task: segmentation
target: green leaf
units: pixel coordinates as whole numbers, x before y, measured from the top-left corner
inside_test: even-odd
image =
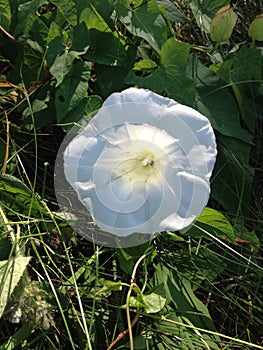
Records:
[[[161,312],[167,318],[175,321],[181,323],[189,324],[195,327],[206,329],[210,331],[215,331],[215,327],[209,313],[207,308],[195,295],[188,280],[184,278],[182,274],[178,273],[174,268],[169,268],[161,264],[155,265],[155,270],[153,278],[151,282],[154,285],[163,284],[165,293],[166,293],[167,305]],[[189,340],[191,339],[194,344],[200,344],[200,339],[202,342],[203,336],[199,332],[198,334],[192,329],[184,329],[183,325],[179,326],[163,321],[159,321],[155,324],[157,328],[161,328],[166,334],[170,333],[176,336]],[[209,343],[211,349],[218,349],[214,341],[219,340],[217,336],[207,336],[205,341]]]
[[[215,177],[212,183],[212,188],[211,197],[217,201],[226,210],[234,216],[244,216],[249,217],[253,210],[251,205],[252,187],[254,173],[254,169],[249,165],[250,153],[250,145],[232,137],[226,137],[222,135],[218,135],[217,140],[218,154],[219,154],[214,171]]]
[[[102,98],[100,96],[92,95],[86,98],[85,112],[86,115],[90,115],[97,111],[98,111],[101,106],[103,102]]]
[[[33,22],[36,15],[36,12],[38,8],[49,3],[48,2],[47,0],[31,0],[26,2],[19,5],[18,8],[17,14],[18,18],[17,26],[15,27],[14,36],[18,36],[22,33],[25,28],[27,24],[28,19],[29,20]]]
[[[7,31],[9,31],[9,29],[11,21],[11,16],[10,1],[8,0],[0,0],[0,25]]]
[[[83,4],[78,4],[79,22],[84,21],[89,29],[94,29],[98,30],[102,32],[106,32],[114,30],[114,24],[111,18],[111,14],[113,10],[112,5],[107,1],[102,1],[91,0],[87,3],[83,2]]]
[[[132,68],[136,71],[145,70],[151,70],[157,68],[157,64],[153,61],[149,59],[144,59],[137,62],[134,64],[134,68]]]
[[[3,260],[8,259],[9,256],[12,248],[12,246],[9,235],[7,232],[6,225],[4,222],[3,224],[1,218],[0,220],[0,227],[1,231],[0,238],[0,260]]]
[[[120,281],[117,282],[106,280],[103,282],[103,286],[98,292],[98,294],[107,293],[114,291],[121,291],[122,289],[122,282]]]
[[[255,130],[256,121],[261,114],[261,101],[257,104],[257,98],[259,93],[258,89],[262,81],[262,75],[263,55],[262,51],[256,48],[248,48],[244,45],[233,57],[232,64],[229,68],[229,83],[231,83],[242,117],[252,135],[254,134]]]
[[[69,23],[74,26],[77,25],[77,13],[76,2],[73,0],[52,0],[53,1],[51,2],[57,6],[59,10],[67,21]]]
[[[186,43],[177,41],[173,38],[171,38],[166,41],[162,47],[160,55],[161,61],[160,67],[158,69],[154,70],[152,74],[142,77],[135,75],[133,70],[130,72],[125,81],[129,84],[134,84],[140,87],[148,88],[160,94],[166,93],[170,97],[181,103],[192,106],[194,104],[195,92],[194,81],[187,74],[187,70],[189,58],[189,54],[190,46]]]
[[[172,22],[176,22],[185,23],[190,22],[186,16],[180,9],[180,8],[176,6],[178,5],[170,0],[158,0],[156,1],[159,7],[163,7],[165,10],[167,19],[171,21]]]
[[[79,104],[75,107],[73,111],[71,110],[66,114],[60,122],[63,123],[69,124],[73,122],[83,121],[85,123],[84,127],[88,124],[85,124],[89,121],[92,116],[92,114],[98,110],[101,106],[103,102],[102,98],[100,96],[92,95],[91,96],[85,97],[81,100]],[[68,126],[63,126],[66,130],[72,126],[70,125]]]
[[[73,115],[74,114],[73,110],[84,100],[88,89],[89,83],[89,79],[91,68],[91,62],[79,61],[74,62],[69,73],[66,76],[56,90],[55,101],[57,116],[57,121],[62,122],[65,117],[71,110]]]
[[[203,31],[207,33],[209,33],[210,29],[211,19],[215,14],[218,10],[229,3],[229,0],[204,0],[201,5],[199,0],[191,0],[190,3],[190,7],[192,11],[198,26]]]
[[[234,230],[231,224],[227,218],[223,214],[216,210],[211,208],[206,207],[198,218],[194,226],[194,228],[187,231],[187,235],[191,235],[191,231],[199,231],[200,238],[201,237],[211,238],[203,231],[198,229],[198,227],[206,231],[206,230],[211,234],[217,236],[215,237],[223,238],[232,243],[235,243],[235,237]]]
[[[17,349],[19,345],[23,346],[22,344],[26,343],[31,334],[34,330],[34,326],[36,326],[32,323],[24,323],[18,330],[18,331],[13,334],[9,336],[8,340],[0,345],[0,350],[10,350]]]
[[[148,313],[156,313],[162,310],[166,302],[166,295],[164,289],[164,285],[160,284],[146,294],[143,294],[143,299],[145,306],[145,312]]]
[[[46,56],[49,67],[50,73],[57,79],[56,86],[61,84],[65,77],[70,71],[72,67],[74,60],[80,55],[84,54],[88,50],[90,43],[90,39],[89,32],[84,22],[74,27],[71,33],[72,38],[70,44],[66,44],[64,39],[62,36],[56,37],[50,42]]]
[[[5,174],[0,174],[0,202],[3,208],[8,211],[12,214],[16,213],[26,215],[39,216],[40,213],[45,214],[46,210],[44,206],[41,202],[39,198],[35,195],[32,192],[25,184],[14,176]]]
[[[97,84],[99,89],[98,93],[104,98],[107,98],[111,93],[120,91],[121,90],[125,87],[125,79],[130,69],[129,66],[108,66],[104,65],[96,64],[96,70]]]
[[[240,117],[239,110],[233,97],[228,91],[228,89],[213,71],[199,63],[197,69],[197,82],[196,86],[197,92],[196,100],[197,108],[201,113],[208,117],[214,129],[224,135],[236,138],[247,143],[252,143],[252,138],[248,131],[242,128],[240,124]]]
[[[149,243],[145,243],[135,247],[126,248],[122,248],[118,249],[117,256],[118,261],[120,265],[120,267],[125,273],[130,275],[136,262],[145,252],[149,247]],[[154,257],[156,252],[157,251],[153,250],[152,254],[148,257],[153,260]]]
[[[82,55],[86,53],[90,46],[90,33],[85,23],[86,22],[81,22],[81,23],[75,26],[72,31],[72,41],[69,49],[70,53],[73,57],[78,57],[76,56]]]
[[[226,265],[223,258],[221,258],[213,252],[213,250],[208,249],[208,246],[204,244],[197,247],[193,245],[189,250],[179,249],[174,255],[174,260],[178,269],[178,273],[185,278],[188,282],[194,293],[198,288],[206,286],[211,286],[211,284],[226,267]],[[187,231],[184,235],[191,238],[196,238],[205,237],[207,241],[208,236],[204,232],[199,230],[197,227],[193,226],[190,230]],[[201,224],[197,224],[198,226]]]
[[[31,258],[29,257],[18,257],[20,258],[15,258],[11,260],[0,261],[0,317],[2,317],[5,307],[14,289],[18,283],[26,268]]]
[[[117,0],[114,5],[116,12],[117,17],[133,35],[144,39],[150,44],[153,49],[159,52],[162,45],[167,39],[166,24],[156,3],[156,1],[152,0],[145,1],[137,0],[133,1],[131,4],[129,0]]]
[[[56,37],[50,42],[47,53],[46,57],[50,72],[56,80],[56,86],[60,85],[65,77],[67,75],[71,68],[74,58],[73,56],[69,56],[69,47],[66,46],[62,37]]]
[[[34,123],[34,127],[37,128],[43,127],[56,121],[56,113],[54,100],[53,96],[54,92],[54,87],[49,84],[45,84],[35,96],[30,106],[26,108],[23,112],[23,116],[24,126],[27,130],[33,130],[32,116],[33,112]]]
[[[55,21],[52,21],[49,28],[48,34],[46,40],[46,44],[48,44],[49,45],[51,41],[57,37],[61,37],[62,35],[60,27]],[[53,59],[54,61],[54,56]],[[48,55],[47,56],[48,58]]]
[[[124,68],[128,63],[127,51],[124,45],[119,38],[118,38],[111,32],[101,32],[92,28],[90,31],[91,39],[91,47],[89,51],[83,57],[88,60],[99,64],[111,66],[119,66]]]

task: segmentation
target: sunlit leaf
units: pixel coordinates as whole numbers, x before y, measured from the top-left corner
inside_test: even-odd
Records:
[[[32,22],[33,20],[33,16],[39,7],[45,4],[49,4],[47,0],[32,0],[22,3],[18,6],[17,17],[18,15],[18,23],[15,29],[15,31],[14,35],[16,36],[20,34],[24,29],[27,23],[29,17],[31,17]]]
[[[73,0],[52,0],[52,4],[53,3],[58,6],[59,10],[63,15],[66,20],[72,25],[76,25],[77,23],[77,13],[76,2]]]
[[[9,28],[11,22],[11,16],[10,1],[8,0],[0,0],[0,24],[7,32],[9,29]]]
[[[14,289],[18,283],[26,268],[31,258],[29,257],[21,257],[15,258],[10,260],[0,261],[0,317],[2,316],[6,305]]]
[[[40,213],[46,213],[45,208],[38,197],[32,193],[32,192],[22,181],[11,175],[5,174],[0,174],[0,203],[2,203],[3,208],[7,210],[11,213],[16,213],[26,215],[38,215],[38,217]]]
[[[121,291],[122,289],[122,282],[120,281],[115,282],[113,281],[105,280],[103,284],[103,286],[98,292],[98,294],[107,293],[115,291]]]
[[[187,43],[183,43],[175,40],[174,38],[170,38],[163,44],[161,51],[161,60],[160,67],[154,70],[150,75],[142,76],[135,75],[133,70],[130,72],[126,79],[126,83],[132,83],[141,87],[147,88],[161,94],[165,93],[170,97],[181,103],[191,106],[194,104],[195,92],[194,82],[186,73],[188,64],[190,47]]]
[[[170,0],[158,0],[156,1],[158,5],[158,6],[163,7],[165,10],[166,15],[167,19],[171,21],[172,22],[178,22],[185,23],[189,22],[189,21],[186,15],[180,10],[179,6],[174,2]]]
[[[201,236],[205,236],[205,232],[204,231],[208,230],[209,233],[214,235],[217,237],[223,238],[230,242],[235,243],[235,237],[234,230],[230,222],[229,221],[223,214],[216,210],[211,208],[206,207],[198,218],[195,225],[198,230],[199,224],[201,228],[200,230],[200,234]],[[188,234],[191,234],[191,229],[190,232],[188,230]],[[212,237],[207,237],[210,238]]]
[[[90,30],[91,39],[90,50],[84,55],[85,59],[95,62],[99,64],[110,66],[120,66],[124,69],[128,62],[127,52],[123,43],[111,32],[103,32],[93,29]]]
[[[165,41],[167,37],[165,22],[157,5],[154,0],[144,1],[134,1],[131,4],[129,0],[117,0],[114,5],[118,19],[123,23],[130,32],[134,35],[144,39],[151,45],[153,49],[159,52],[162,45]]]
[[[227,87],[225,85],[213,71],[199,63],[197,71],[197,107],[200,112],[209,118],[214,129],[224,135],[233,137],[241,140],[247,143],[251,143],[252,139],[248,131],[242,128],[240,124],[240,116],[238,107],[234,98],[228,91]]]
[[[181,324],[179,327],[178,325],[160,320],[156,324],[157,329],[162,329],[167,334],[171,333],[174,336],[183,339],[187,337],[188,340],[192,340],[194,344],[200,344],[200,334],[195,334],[194,327],[204,328],[210,330],[216,330],[207,308],[194,294],[189,282],[182,274],[178,273],[175,268],[168,268],[162,264],[155,265],[155,271],[152,282],[155,285],[162,283],[164,284],[164,290],[166,294],[167,302],[167,306],[161,311],[166,318]],[[218,337],[213,335],[209,336],[204,335],[205,342],[208,342],[212,349],[216,349],[216,345],[213,340],[218,340]],[[194,329],[185,329],[183,326],[184,323],[192,325]]]
[[[91,62],[79,61],[73,64],[70,71],[63,80],[63,81],[58,87],[56,91],[55,104],[56,104],[57,118],[58,122],[61,122],[68,112],[72,111],[74,114],[73,109],[77,107],[79,103],[81,103],[85,97],[89,84],[89,79],[91,68]]]

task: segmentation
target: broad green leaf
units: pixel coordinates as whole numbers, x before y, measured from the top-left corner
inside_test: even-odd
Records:
[[[129,65],[125,66],[108,66],[104,65],[96,64],[96,74],[97,80],[96,84],[98,85],[98,94],[100,94],[103,98],[107,98],[111,93],[120,91],[121,90],[125,87],[125,79],[130,69]]]
[[[143,294],[143,299],[145,306],[145,312],[148,313],[156,313],[162,310],[166,302],[166,295],[164,290],[164,286],[165,285],[161,284],[156,286],[150,291],[146,293],[148,294]]]
[[[0,317],[2,317],[5,307],[14,289],[18,283],[26,268],[31,258],[29,257],[21,257],[15,258],[10,260],[0,261]]]
[[[254,134],[255,130],[256,121],[259,117],[261,113],[261,105],[260,101],[257,102],[259,92],[258,90],[261,83],[262,85],[262,75],[263,55],[262,51],[256,48],[248,48],[244,45],[234,56],[231,67],[229,71],[229,79],[238,104],[241,114],[243,120],[246,124],[252,135]]]
[[[70,46],[69,50],[71,55],[74,57],[85,54],[89,48],[90,46],[90,33],[85,23],[81,21],[81,23],[75,26],[72,31],[71,36],[72,37]]]
[[[74,56],[69,56],[69,48],[64,42],[63,38],[61,37],[56,37],[50,42],[47,53],[46,57],[50,72],[56,80],[56,86],[60,85],[70,70],[73,62],[74,60]]]
[[[63,121],[63,119],[71,110],[74,114],[74,109],[83,101],[87,92],[89,84],[89,79],[91,68],[91,62],[79,61],[74,62],[72,66],[70,71],[63,80],[63,81],[58,87],[56,91],[55,101],[57,116],[57,121],[59,122]]]
[[[186,15],[182,12],[175,2],[174,2],[170,0],[156,0],[157,4],[159,7],[163,7],[165,10],[166,15],[167,19],[171,21],[172,22],[176,22],[185,23],[189,22],[189,20]]]
[[[223,238],[230,242],[235,243],[235,237],[234,230],[231,224],[227,218],[223,214],[216,210],[211,208],[206,207],[198,218],[193,228],[187,231],[187,235],[191,236],[191,232],[195,232],[199,233],[199,237],[206,237],[210,240],[212,238],[205,234],[206,229],[210,234],[217,236],[215,237]],[[200,227],[200,230],[197,228]]]
[[[221,340],[217,337],[212,334],[208,334],[204,332],[201,332],[195,329],[196,326],[187,318],[182,317],[177,315],[172,308],[167,308],[167,313],[159,320],[155,324],[155,331],[159,336],[159,341],[158,345],[154,347],[154,349],[163,350],[172,349],[189,350],[189,349],[193,350],[197,349],[208,350],[218,350],[219,343],[221,345]],[[191,328],[186,327],[183,325],[190,326]]]
[[[166,294],[167,306],[160,312],[167,318],[182,323],[190,324],[195,327],[207,329],[211,331],[215,331],[215,327],[209,313],[207,308],[195,295],[188,280],[184,278],[181,274],[177,272],[175,268],[169,268],[161,264],[155,265],[155,270],[153,278],[151,282],[153,285],[164,284],[164,290]],[[191,338],[192,342],[197,345],[202,338],[201,334],[196,334],[194,330],[189,329],[185,330],[183,326],[179,326],[163,321],[158,321],[156,324],[157,329],[162,328],[166,334],[170,332],[174,336]],[[217,349],[214,341],[219,339],[215,336],[211,335],[206,338],[206,341],[209,342],[211,349]]]
[[[15,333],[9,336],[8,340],[1,344],[0,346],[0,350],[9,350],[18,349],[18,347],[19,345],[24,346],[21,344],[27,343],[29,337],[34,330],[35,325],[32,323],[25,323]]]
[[[198,26],[201,30],[209,34],[211,21],[212,14],[207,12],[205,7],[201,6],[199,0],[191,0],[189,4],[195,19]]]
[[[129,304],[131,307],[140,308],[144,310],[144,312],[149,313],[156,313],[162,310],[166,302],[166,297],[163,284],[157,286],[150,291],[146,294],[143,294],[138,288],[134,291],[137,293],[137,296],[131,296],[129,299]]]
[[[150,44],[153,49],[159,52],[162,45],[167,39],[167,35],[165,22],[157,5],[155,0],[141,1],[133,1],[131,4],[129,0],[117,0],[114,5],[116,12],[117,17],[133,35],[144,39]]]
[[[35,94],[35,97],[30,106],[24,110],[22,115],[25,129],[29,130],[33,130],[32,116],[33,112],[34,123],[34,127],[37,128],[43,127],[56,121],[56,113],[54,100],[53,96],[54,92],[54,88],[51,84],[47,84],[40,88],[39,92]]]
[[[69,124],[69,126],[63,126],[66,130],[71,127],[70,123],[74,122],[78,122],[81,119],[86,123],[88,122],[92,116],[92,114],[98,110],[101,106],[103,102],[102,98],[98,96],[94,95],[90,95],[92,96],[85,97],[81,100],[79,104],[73,109],[75,110],[70,110],[63,118],[60,122],[61,123]],[[84,125],[84,126],[85,127],[87,124]],[[87,117],[84,119],[82,118]]]
[[[194,82],[191,78],[187,76],[187,69],[189,58],[189,53],[190,47],[187,43],[183,43],[175,40],[174,38],[171,38],[166,41],[162,47],[160,56],[161,60],[160,67],[152,72],[153,73],[144,77],[139,76],[134,74],[134,70],[130,72],[125,81],[129,84],[134,84],[140,87],[148,88],[160,94],[166,93],[170,97],[181,103],[192,106],[195,98],[195,91]]]
[[[70,24],[74,26],[77,24],[77,13],[76,2],[73,0],[52,0],[52,3],[56,5],[61,13],[62,13],[64,17],[67,21]]]
[[[147,350],[148,346],[147,347],[148,341],[146,344],[146,338],[144,336],[140,335],[137,336],[136,337],[135,335],[133,344],[134,346],[134,350]]]
[[[2,222],[1,217],[0,218],[0,233],[1,231],[0,238],[0,260],[3,260],[8,259],[9,256],[11,251],[12,245],[11,240],[10,242],[10,237],[7,231],[6,224]]]
[[[233,215],[250,217],[252,208],[251,205],[252,185],[254,173],[253,168],[249,165],[250,151],[250,145],[232,137],[226,137],[222,135],[218,135],[217,140],[218,152],[219,154],[214,171],[215,177],[212,183],[212,190],[211,197],[221,204],[223,208]]]
[[[31,190],[21,181],[14,176],[5,174],[0,174],[0,203],[4,210],[8,210],[12,215],[12,213],[16,214],[38,216],[42,213],[43,214],[47,212],[44,206],[41,202],[37,195],[33,194]]]
[[[178,249],[178,251],[173,253],[177,268],[179,274],[185,278],[188,282],[193,292],[199,288],[205,285],[210,285],[226,267],[226,264],[223,259],[218,256],[204,244],[199,246],[198,248],[194,245],[188,250],[182,249]],[[193,226],[192,228],[183,234],[181,234],[189,238],[195,238],[208,237],[204,232]]]
[[[29,19],[33,22],[36,15],[36,12],[39,7],[48,4],[48,0],[31,0],[26,2],[19,5],[18,8],[17,12],[18,20],[16,28],[15,26],[14,36],[17,36],[21,34],[25,28]]]
[[[11,22],[11,16],[10,1],[8,0],[0,0],[0,25],[7,31],[9,31],[9,27]]]
[[[144,59],[137,62],[134,64],[134,68],[132,68],[136,71],[145,70],[151,70],[157,68],[157,64],[153,61],[149,59]]]
[[[123,43],[111,32],[103,32],[93,29],[90,30],[91,40],[90,49],[84,56],[84,58],[90,61],[100,64],[110,66],[119,66],[124,68],[128,63],[127,51]]]
[[[54,21],[52,22],[51,22],[48,33],[46,40],[46,44],[50,45],[48,44],[54,39],[58,37],[61,37],[61,30],[58,24]],[[54,61],[54,58],[53,59]]]
[[[62,36],[56,37],[50,42],[46,56],[49,67],[50,73],[55,77],[57,81],[56,86],[60,85],[66,76],[72,68],[73,63],[76,58],[80,55],[86,53],[89,47],[90,43],[90,39],[88,30],[84,22],[74,27],[71,34],[72,38],[69,43],[65,43],[65,42]]]
[[[252,247],[254,251],[258,251],[259,248],[260,250],[261,244],[259,238],[255,232],[256,231],[249,231],[247,227],[243,224],[236,224],[234,228],[235,228],[236,232],[237,242],[248,244]]]
[[[100,14],[96,8],[91,4],[88,5],[82,12],[80,16],[80,22],[84,21],[89,29],[94,29],[98,30],[102,32],[106,32],[111,31],[108,25],[104,19]]]
[[[89,116],[93,114],[94,114],[94,112],[98,111],[101,106],[103,102],[102,98],[100,96],[92,95],[90,96],[88,96],[86,100],[87,102],[85,106],[85,114]]]
[[[125,273],[130,275],[131,274],[133,269],[136,262],[145,252],[149,247],[149,243],[145,243],[135,247],[126,248],[122,248],[118,249],[117,254],[117,258],[120,265],[120,267]],[[148,255],[152,262],[153,258],[154,259],[156,252],[157,251],[153,250],[151,255]]]
[[[204,0],[201,4],[199,0],[191,0],[189,3],[197,24],[201,30],[207,33],[209,33],[210,29],[211,19],[216,13],[218,10],[229,3],[229,0]]]
[[[248,143],[252,143],[252,138],[248,131],[242,128],[240,124],[240,117],[239,110],[233,97],[228,91],[228,89],[213,71],[199,63],[197,69],[197,85],[196,83],[197,93],[196,102],[197,108],[201,113],[208,117],[214,129],[224,135],[236,138]]]

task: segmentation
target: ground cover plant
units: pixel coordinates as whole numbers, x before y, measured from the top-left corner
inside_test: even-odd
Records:
[[[186,1],[158,0],[66,0],[0,0],[0,235],[0,349],[263,349],[262,260],[262,205],[263,201],[262,168],[262,40],[262,19],[263,5],[261,1],[194,0]],[[211,182],[211,196],[207,206],[190,230],[157,234],[150,242],[136,247],[115,249],[94,244],[76,233],[68,223],[57,204],[54,188],[54,166],[59,147],[68,130],[82,118],[97,110],[111,93],[125,89],[132,86],[148,89],[196,109],[209,118],[216,135],[218,154]]]

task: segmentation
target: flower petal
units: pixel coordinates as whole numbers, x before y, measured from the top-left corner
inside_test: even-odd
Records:
[[[143,234],[149,234],[166,230],[179,230],[189,226],[200,214],[208,200],[210,191],[209,181],[215,162],[217,151],[213,130],[207,118],[192,108],[181,105],[172,100],[143,89],[130,88],[119,93],[115,93],[108,97],[102,107],[83,130],[69,142],[66,140],[61,152],[64,162],[64,173],[67,181],[73,188],[83,206],[87,208],[96,224],[103,231],[97,230],[97,241],[101,232],[107,232],[116,237],[126,237],[134,233]],[[94,224],[88,215],[86,221],[94,230]],[[137,238],[133,243],[129,240],[129,246],[138,244]],[[116,244],[111,237],[110,246]],[[66,203],[58,203],[64,208]],[[82,226],[85,221],[82,216]],[[57,191],[62,191],[61,186]]]

